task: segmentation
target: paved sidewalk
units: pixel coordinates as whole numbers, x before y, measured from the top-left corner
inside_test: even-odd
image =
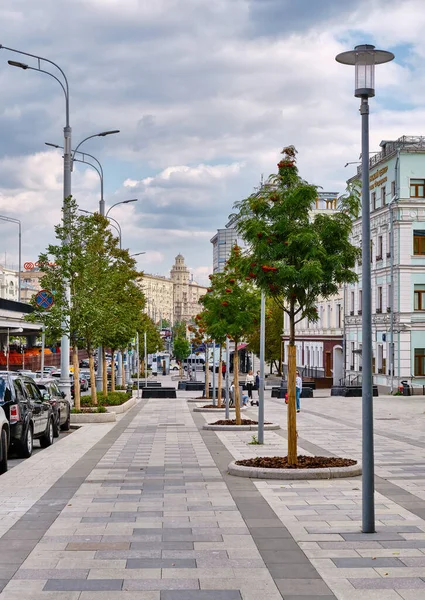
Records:
[[[82,449],[74,445],[75,457],[62,464],[60,476],[47,475],[39,490],[0,539],[1,555],[0,578],[4,587],[0,600],[42,599],[87,600],[257,600],[263,597],[269,600],[421,600],[425,598],[425,526],[424,407],[421,400],[379,399],[375,401],[377,481],[377,534],[361,535],[361,478],[306,482],[256,481],[227,475],[227,466],[231,459],[266,454],[286,454],[285,428],[286,410],[281,401],[266,399],[266,419],[281,422],[283,431],[267,433],[264,447],[249,445],[253,432],[204,432],[201,425],[214,416],[191,412],[195,405],[180,397],[176,400],[153,399],[141,402],[112,427],[96,426],[98,441],[89,443],[82,429],[48,450],[52,465],[64,447],[70,455],[69,442],[80,438]],[[360,402],[356,399],[317,398],[304,401],[298,419],[300,452],[360,457]],[[7,495],[7,478],[21,468],[21,481],[31,470],[27,460],[0,480]],[[248,409],[249,416],[255,417],[255,409]]]

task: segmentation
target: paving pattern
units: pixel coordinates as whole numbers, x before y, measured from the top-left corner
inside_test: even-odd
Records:
[[[281,401],[266,399],[266,419],[283,424],[280,432],[266,432],[265,446],[250,445],[252,432],[204,432],[201,425],[218,417],[194,412],[181,393],[177,400],[154,399],[140,402],[113,426],[98,426],[90,439],[85,428],[39,455],[53,461],[62,447],[65,452],[56,475],[52,469],[38,481],[31,480],[27,499],[24,486],[17,490],[16,469],[20,469],[21,485],[37,456],[0,478],[10,509],[16,493],[18,514],[6,524],[0,542],[2,553],[0,569],[1,600],[40,600],[241,600],[381,600],[425,600],[425,469],[422,462],[425,449],[423,399],[415,398],[402,405],[393,398],[376,400],[376,495],[377,533],[369,535],[361,534],[361,478],[289,482],[265,480],[256,481],[227,475],[227,465],[233,458],[286,453],[285,423],[287,411]],[[360,401],[317,397],[304,401],[298,418],[299,448],[305,454],[333,454],[361,458]],[[81,447],[67,445],[78,436]]]

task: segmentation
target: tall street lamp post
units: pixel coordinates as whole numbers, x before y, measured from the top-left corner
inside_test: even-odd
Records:
[[[65,116],[64,139],[64,170],[63,193],[64,199],[68,198],[71,194],[71,172],[72,168],[71,147],[71,131],[69,115],[69,88],[68,81],[63,70],[55,63],[48,59],[15,49],[0,45],[0,49],[4,49],[15,53],[33,58],[37,60],[37,66],[33,67],[21,62],[8,60],[8,65],[27,70],[31,70],[40,72],[50,76],[58,82],[64,92],[65,100]],[[64,331],[61,341],[61,370],[60,385],[61,389],[66,395],[70,401],[69,355],[70,351],[69,331],[69,318],[65,316],[62,326]],[[58,70],[62,79],[43,68],[45,62],[47,67],[51,65]],[[70,301],[70,287],[68,282],[65,282],[65,294],[68,304]]]
[[[337,55],[336,59],[339,63],[355,66],[355,97],[361,98],[360,111],[362,123],[361,127],[362,141],[362,193],[362,502],[362,532],[367,533],[375,533],[374,480],[373,404],[372,342],[371,272],[370,253],[370,208],[369,167],[369,106],[368,99],[375,96],[374,81],[375,65],[385,63],[395,59],[391,52],[376,50],[374,45],[357,45],[354,50],[341,53]]]
[[[18,224],[19,229],[18,238],[18,243],[19,245],[18,252],[18,301],[21,302],[21,286],[22,254],[22,243],[21,220],[5,216],[0,216],[0,219],[5,221],[14,223]]]

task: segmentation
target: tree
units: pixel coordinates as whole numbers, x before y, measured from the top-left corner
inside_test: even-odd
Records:
[[[178,321],[174,324],[173,329],[173,337],[174,339],[178,337],[187,337],[187,325],[185,321]]]
[[[224,272],[210,275],[211,284],[206,295],[199,299],[204,308],[200,316],[211,339],[222,340],[229,336],[234,342],[235,347],[234,354],[234,379],[235,401],[235,415],[237,424],[241,423],[239,388],[238,355],[238,345],[242,339],[252,331],[259,319],[260,307],[260,296],[250,277],[243,277],[239,265],[241,254],[240,248],[236,245],[232,250]]]
[[[322,214],[312,215],[317,196],[317,187],[306,182],[299,176],[296,164],[296,150],[292,145],[283,149],[283,158],[278,164],[278,173],[269,177],[265,185],[249,197],[235,204],[238,230],[248,244],[248,250],[240,261],[240,268],[245,275],[252,280],[287,313],[290,325],[288,361],[288,464],[297,465],[295,382],[296,361],[295,346],[295,324],[304,319],[315,322],[318,318],[316,303],[320,297],[325,299],[336,293],[342,284],[355,282],[357,277],[353,269],[360,255],[359,249],[352,245],[349,240],[353,220],[359,213],[359,196],[355,189],[349,188],[347,194],[339,199],[339,211],[333,214]]]
[[[188,357],[190,353],[190,345],[186,337],[178,337],[174,340],[173,349],[174,355],[179,362],[180,379],[182,379],[182,361]]]
[[[144,335],[146,332],[146,355],[151,354],[163,349],[164,343],[156,326],[152,319],[145,313],[141,313],[135,330],[139,332],[139,357],[141,358],[143,367],[143,372],[146,372],[147,367],[144,363],[145,351]]]

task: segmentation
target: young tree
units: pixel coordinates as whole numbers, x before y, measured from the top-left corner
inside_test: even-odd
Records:
[[[186,337],[177,337],[174,341],[173,347],[173,351],[174,355],[179,362],[179,369],[180,379],[182,379],[182,370],[183,372],[182,365],[183,361],[190,355],[190,345]]]
[[[279,366],[278,373],[282,376],[282,363],[281,358],[283,319],[283,309],[271,298],[266,298],[266,319],[265,323],[266,327],[265,332],[265,361],[269,363],[271,369],[273,364],[277,362]],[[260,351],[260,323],[258,322],[254,331],[246,339],[248,343],[247,349],[258,356]]]
[[[354,266],[359,257],[359,249],[352,245],[349,239],[353,220],[359,213],[359,198],[355,190],[349,189],[348,194],[339,200],[339,211],[333,214],[312,214],[317,196],[317,187],[306,182],[299,176],[296,164],[296,150],[292,145],[283,149],[283,158],[278,164],[278,173],[269,177],[265,185],[249,197],[235,204],[237,211],[237,227],[248,245],[248,251],[240,262],[242,272],[278,303],[288,316],[290,325],[288,361],[288,464],[297,465],[295,378],[296,364],[295,325],[302,320],[316,321],[318,317],[316,305],[319,298],[327,298],[336,293],[342,284],[356,281]]]
[[[239,266],[241,255],[239,247],[235,246],[232,251],[223,273],[219,273],[210,276],[211,285],[207,293],[200,300],[204,307],[204,311],[200,315],[208,333],[212,339],[222,340],[229,336],[235,343],[234,358],[234,369],[235,411],[236,423],[241,424],[239,389],[238,346],[242,339],[251,332],[259,318],[260,310],[260,296],[253,284],[251,278],[242,276]]]
[[[158,329],[151,318],[145,313],[141,313],[138,322],[136,329],[139,334],[139,354],[143,367],[143,373],[147,369],[147,365],[144,364],[145,349],[144,342],[144,334],[146,331],[146,354],[152,354],[163,349],[164,347],[164,342],[160,335]]]

